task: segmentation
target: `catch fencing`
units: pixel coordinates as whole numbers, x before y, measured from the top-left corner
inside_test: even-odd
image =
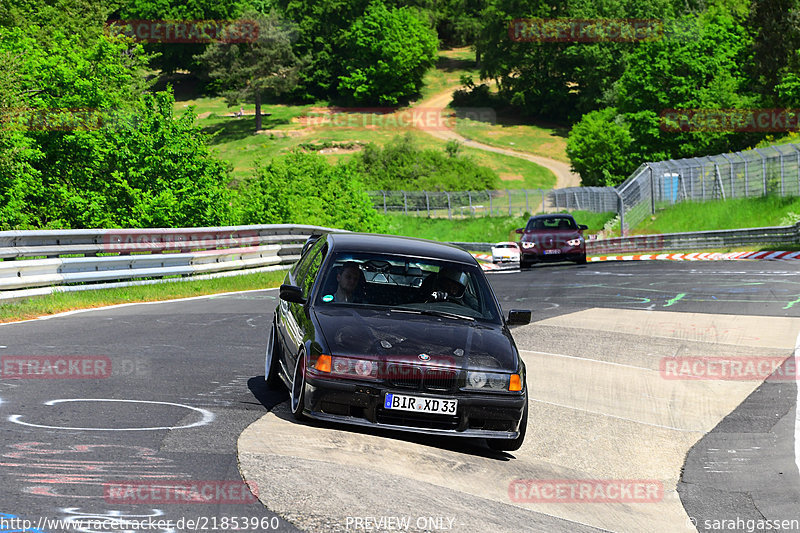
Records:
[[[412,216],[459,218],[474,216],[489,216],[533,214],[566,210],[583,210],[595,212],[618,212],[618,197],[610,187],[577,187],[566,189],[513,189],[470,191],[367,191],[376,209],[385,213],[400,213]]]
[[[648,217],[654,215],[658,209],[681,202],[689,201],[700,202],[774,195],[781,196],[800,196],[800,144],[785,144],[737,152],[702,157],[644,163],[624,182],[616,187],[574,187],[551,190],[510,190],[439,192],[421,191],[369,191],[375,208],[382,211],[432,217],[458,217],[478,215],[506,215],[578,210],[597,212],[617,212],[624,236]]]

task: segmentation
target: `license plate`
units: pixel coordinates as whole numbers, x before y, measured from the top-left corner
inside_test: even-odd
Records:
[[[561,254],[562,251],[559,249],[551,249],[549,250],[544,250],[544,253],[547,254]]]
[[[384,409],[410,411],[424,413],[442,414],[455,415],[457,410],[457,400],[453,399],[443,399],[419,397],[387,393],[385,397]]]

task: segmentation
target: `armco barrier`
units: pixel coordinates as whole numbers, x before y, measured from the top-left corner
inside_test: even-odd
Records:
[[[781,245],[800,245],[800,223],[790,226],[786,226],[723,230],[633,236],[596,240],[586,240],[587,254],[613,254],[639,252],[682,251],[748,246]],[[494,243],[476,242],[451,242],[470,251],[490,253]]]
[[[82,290],[158,282],[167,276],[182,276],[175,279],[190,279],[222,276],[231,273],[246,273],[286,268],[298,259],[303,244],[310,234],[342,231],[325,227],[302,225],[260,225],[212,228],[63,230],[45,231],[0,231],[0,301],[59,291]]]
[[[623,237],[600,240],[587,241],[587,253],[592,254],[610,253],[611,254],[637,252],[654,252],[667,250],[680,251],[697,250],[757,245],[795,245],[800,244],[800,223],[791,226],[787,226],[725,230],[720,230]]]

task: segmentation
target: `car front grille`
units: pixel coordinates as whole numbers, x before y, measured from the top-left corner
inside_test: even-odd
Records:
[[[424,369],[413,365],[389,364],[387,367],[387,380],[393,387],[417,390],[426,390],[442,392],[452,391],[457,389],[458,381],[458,372],[453,370],[429,369]]]

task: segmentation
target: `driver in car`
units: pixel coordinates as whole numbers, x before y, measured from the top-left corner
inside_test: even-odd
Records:
[[[425,284],[431,288],[430,292],[424,292],[429,295],[429,301],[447,301],[452,302],[469,307],[478,311],[478,304],[474,297],[466,291],[466,287],[462,282],[463,272],[453,267],[443,267],[439,272],[431,276],[431,282]]]

